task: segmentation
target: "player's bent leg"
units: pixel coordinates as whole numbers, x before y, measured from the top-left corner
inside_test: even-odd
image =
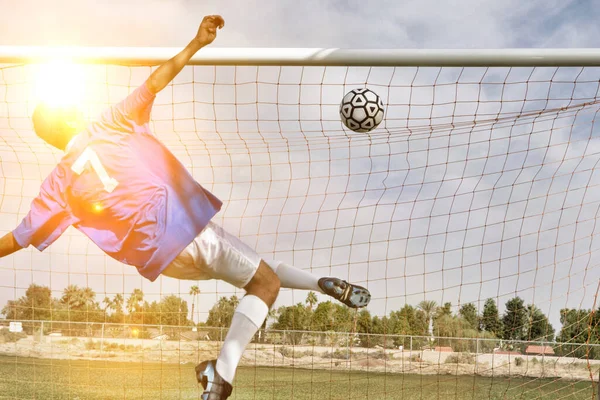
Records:
[[[286,288],[317,291],[335,298],[349,307],[354,308],[366,307],[369,303],[371,298],[369,291],[365,288],[337,278],[329,277],[324,277],[320,278],[307,271],[281,262],[273,261],[266,262],[281,280],[281,287]]]
[[[272,305],[275,301],[279,292],[280,284],[278,277],[262,260],[250,282],[244,288],[247,292],[240,302],[234,313],[230,327],[219,356],[217,360],[204,362],[196,366],[197,378],[205,390],[203,399],[210,400],[217,400],[226,399],[231,393],[236,370],[245,349],[264,322]]]
[[[261,259],[258,269],[248,284],[244,288],[248,295],[253,295],[258,297],[264,301],[268,306],[270,308],[274,303],[278,296],[281,285],[280,279],[270,267]]]
[[[259,263],[265,263],[273,270],[279,279],[281,287],[293,289],[310,290],[326,294],[340,301],[351,308],[359,308],[367,306],[371,297],[369,291],[365,288],[334,277],[319,277],[305,270],[277,261],[262,261],[257,253],[238,238],[228,233],[221,227],[211,222],[205,229],[177,258],[162,274],[179,279],[221,279],[239,288],[246,287],[256,273]]]
[[[275,301],[279,292],[280,285],[277,277],[262,260],[255,274],[251,280],[244,288],[247,292],[240,302],[234,313],[231,325],[216,364],[217,370],[225,380],[231,383],[234,378],[237,367],[244,351],[267,317],[269,310]]]
[[[319,292],[323,292],[318,283],[319,278],[308,271],[277,261],[269,260],[265,263],[277,274],[281,283],[281,287],[285,288],[305,290],[310,290]]]
[[[276,268],[265,263],[256,252],[240,240],[215,224],[209,223],[205,229],[188,247],[174,264],[177,268],[165,270],[165,275],[184,278],[196,276],[200,279],[220,279],[247,291],[235,311],[229,331],[218,359],[200,364],[197,368],[197,378],[204,388],[203,399],[217,400],[225,399],[231,394],[231,384],[243,352],[268,315],[268,311],[276,299],[281,286],[292,288],[314,290],[330,295],[351,307],[364,307],[371,298],[366,289],[335,278],[318,278],[306,271],[284,264],[277,264]]]

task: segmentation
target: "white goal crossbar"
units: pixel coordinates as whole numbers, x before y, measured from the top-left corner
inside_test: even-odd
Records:
[[[447,66],[516,66],[600,66],[600,49],[483,49],[449,50],[419,49],[362,49],[288,48],[223,48],[209,47],[196,54],[188,64],[193,65],[322,66],[424,66],[442,67]],[[22,46],[0,46],[0,63],[32,63],[45,61],[51,59],[68,59],[73,62],[130,65],[157,65],[171,58],[182,49],[166,47],[50,47]]]

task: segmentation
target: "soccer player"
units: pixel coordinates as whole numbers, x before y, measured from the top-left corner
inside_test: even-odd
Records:
[[[223,203],[198,183],[168,149],[150,132],[149,125],[151,110],[156,94],[168,85],[196,52],[213,41],[225,22],[221,16],[213,15],[204,18],[194,39],[178,54],[155,70],[145,82],[119,103],[107,109],[97,121],[85,125],[81,113],[74,108],[54,108],[39,103],[33,114],[33,126],[37,135],[51,145],[65,152],[64,156],[41,185],[39,195],[33,200],[29,213],[13,231],[0,238],[0,258],[31,245],[42,251],[54,242],[69,226],[73,226],[84,234],[109,256],[125,264],[135,266],[142,276],[153,282],[161,274],[173,278],[193,280],[220,279],[246,291],[234,313],[230,328],[217,360],[205,361],[196,367],[197,378],[204,388],[203,400],[220,400],[230,397],[235,373],[243,352],[264,321],[279,292],[280,287],[317,291],[329,295],[350,307],[357,308],[366,306],[371,299],[367,289],[336,278],[326,277],[319,278],[308,272],[280,262],[264,260],[252,249],[211,221]]]

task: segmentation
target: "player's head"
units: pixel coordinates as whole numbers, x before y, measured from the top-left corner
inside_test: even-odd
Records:
[[[32,116],[34,129],[37,135],[49,144],[64,151],[72,137],[79,133],[83,126],[83,114],[77,107],[71,106],[53,106],[43,103],[39,103],[36,107]]]

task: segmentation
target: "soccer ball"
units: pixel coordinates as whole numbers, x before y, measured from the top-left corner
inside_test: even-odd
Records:
[[[372,130],[382,122],[384,115],[384,107],[381,98],[374,92],[365,88],[351,90],[345,95],[340,105],[339,113],[342,121],[346,127],[355,132],[368,132]]]

